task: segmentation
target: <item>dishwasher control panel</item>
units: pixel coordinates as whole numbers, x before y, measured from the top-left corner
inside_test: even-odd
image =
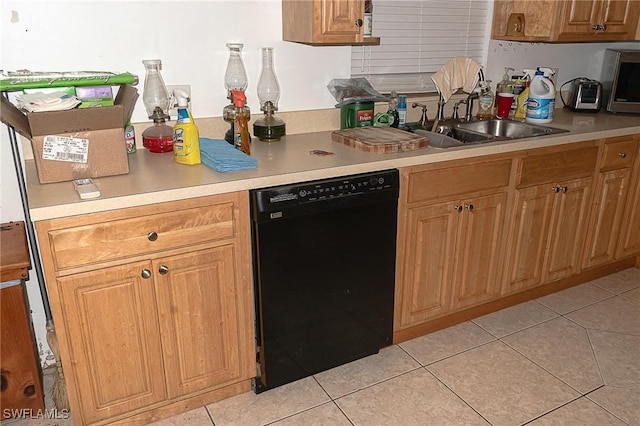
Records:
[[[313,202],[319,202],[333,200],[363,194],[372,194],[389,191],[398,191],[399,185],[399,172],[395,170],[388,170],[306,182],[261,189],[251,191],[253,201],[258,211],[272,211]]]

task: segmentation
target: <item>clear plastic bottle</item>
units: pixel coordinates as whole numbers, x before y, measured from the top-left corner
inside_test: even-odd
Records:
[[[250,118],[249,109],[246,105],[246,98],[244,92],[240,90],[232,90],[232,97],[235,108],[234,131],[234,146],[241,151],[250,156],[250,145],[251,139],[248,127],[248,123]]]
[[[397,91],[393,90],[390,95],[390,100],[388,106],[388,111],[387,113],[390,118],[390,127],[398,128],[399,124],[399,115],[397,107],[398,105],[398,98]]]

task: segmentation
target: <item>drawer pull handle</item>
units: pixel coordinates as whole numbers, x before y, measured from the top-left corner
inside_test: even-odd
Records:
[[[363,20],[361,19],[356,19],[355,24],[356,27],[362,27],[363,23]]]
[[[165,275],[169,272],[169,268],[165,265],[160,265],[158,270],[161,275]]]
[[[463,206],[461,205],[456,205],[455,207],[454,205],[454,210],[459,213],[463,211]]]
[[[627,155],[626,152],[620,152],[618,155],[619,157],[624,159],[624,157],[625,159]]]
[[[473,204],[468,204],[467,203],[466,208],[469,212],[472,212],[474,208]]]
[[[141,273],[142,278],[147,279],[148,279],[152,276],[151,271],[147,269],[143,269]]]
[[[154,231],[152,231],[147,234],[148,241],[156,241],[158,237],[158,234]]]

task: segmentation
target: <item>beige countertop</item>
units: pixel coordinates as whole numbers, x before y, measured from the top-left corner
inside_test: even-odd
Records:
[[[33,160],[27,160],[25,165],[31,220],[35,221],[204,196],[365,172],[529,149],[594,139],[640,133],[640,116],[627,115],[576,113],[558,109],[551,126],[566,129],[568,133],[458,148],[442,149],[428,147],[408,152],[380,154],[363,152],[331,140],[331,132],[327,131],[286,136],[279,142],[267,143],[254,139],[252,143],[252,156],[258,159],[258,169],[219,173],[202,164],[193,166],[176,164],[171,153],[156,154],[142,149],[129,156],[130,174],[97,178],[93,180],[101,192],[101,197],[91,200],[80,200],[71,182],[39,184]],[[314,149],[333,153],[322,156],[311,154]],[[203,137],[219,137],[203,133]]]

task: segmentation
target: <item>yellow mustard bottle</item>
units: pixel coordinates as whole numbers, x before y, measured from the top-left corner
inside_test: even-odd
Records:
[[[175,95],[178,102],[178,115],[176,123],[173,128],[173,144],[174,160],[178,163],[192,165],[201,163],[200,149],[199,144],[199,134],[198,129],[188,108],[188,103],[189,99],[187,93],[181,90],[176,90]]]

